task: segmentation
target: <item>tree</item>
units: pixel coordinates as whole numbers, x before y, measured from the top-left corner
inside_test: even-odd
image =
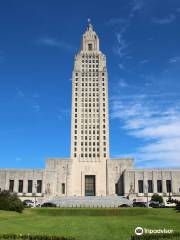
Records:
[[[152,199],[151,197],[151,201],[160,202],[158,203],[163,203],[163,197],[157,194],[153,194]]]
[[[0,210],[13,211],[19,212],[20,213],[22,212],[24,208],[23,204],[20,199],[19,199],[15,193],[11,193],[8,191],[5,190],[0,192]]]

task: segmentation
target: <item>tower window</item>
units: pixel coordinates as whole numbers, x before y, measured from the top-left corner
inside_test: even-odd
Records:
[[[88,44],[88,50],[91,51],[92,51],[92,44]]]

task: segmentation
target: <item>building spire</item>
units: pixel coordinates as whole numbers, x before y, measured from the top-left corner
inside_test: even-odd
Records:
[[[93,30],[93,25],[91,24],[91,20],[92,19],[88,18],[88,30]]]

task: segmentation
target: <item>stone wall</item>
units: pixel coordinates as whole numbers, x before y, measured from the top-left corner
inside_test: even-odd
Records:
[[[108,180],[107,178],[108,190],[107,195],[120,195],[122,196],[124,192],[123,183],[123,173],[125,169],[132,169],[133,167],[133,159],[115,158],[117,159],[111,159],[107,161],[107,172]],[[117,185],[117,193],[116,190],[116,183]]]
[[[32,196],[36,191],[37,181],[40,180],[42,181],[42,193],[37,194],[38,196],[42,196],[42,195],[45,191],[44,181],[45,177],[45,172],[44,170],[24,169],[0,169],[0,189],[3,190],[9,190],[9,184],[10,180],[13,180],[14,182],[14,191],[12,191],[19,194],[17,195],[22,196]],[[22,193],[18,193],[18,189],[19,180],[22,180],[23,182],[23,189]],[[28,193],[28,180],[33,180],[32,189],[32,193]]]
[[[130,170],[125,170],[123,175],[124,183],[124,195],[126,196],[130,196],[130,198],[142,198],[147,196],[151,197],[154,193],[158,193],[158,194],[168,198],[169,196],[170,195],[178,199],[180,198],[180,169],[174,169],[176,170],[170,169],[132,169]],[[148,193],[148,180],[152,180],[153,187],[153,191],[152,193]],[[144,181],[143,182],[143,193],[139,193],[138,181],[140,180]],[[162,182],[162,192],[158,192],[157,185],[157,180],[161,180]],[[168,192],[167,187],[167,180],[171,181],[172,188],[171,192]]]

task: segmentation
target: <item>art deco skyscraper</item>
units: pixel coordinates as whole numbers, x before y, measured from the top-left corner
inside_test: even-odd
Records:
[[[89,23],[86,31],[83,35],[81,44],[81,48],[79,52],[75,57],[72,79],[72,113],[71,136],[71,159],[74,159],[78,161],[102,161],[109,158],[109,133],[108,110],[108,80],[105,55],[99,50],[99,39],[91,24]]]

